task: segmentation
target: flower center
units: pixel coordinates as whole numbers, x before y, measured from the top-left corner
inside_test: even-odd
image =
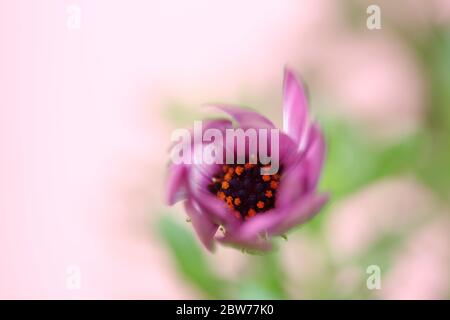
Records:
[[[261,175],[260,171],[263,166],[260,164],[253,164],[247,163],[244,165],[223,165],[221,169],[217,174],[213,176],[211,184],[208,186],[208,190],[226,203],[233,213],[238,219],[248,219],[258,214],[274,208],[276,195],[281,175],[281,167],[277,174],[269,175]]]

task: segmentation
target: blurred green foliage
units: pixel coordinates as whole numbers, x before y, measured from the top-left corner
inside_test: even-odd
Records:
[[[174,222],[169,216],[166,216],[159,222],[158,229],[160,233],[170,249],[175,259],[178,268],[181,274],[194,284],[199,290],[203,292],[209,297],[219,299],[226,297],[227,283],[219,277],[212,271],[205,258],[203,252],[203,248],[200,248],[191,231],[186,230],[186,228]]]
[[[428,106],[425,127],[423,132],[426,142],[420,155],[421,161],[420,166],[418,171],[421,178],[436,190],[442,197],[449,197],[450,187],[450,170],[448,169],[450,162],[450,147],[449,147],[450,135],[450,32],[448,28],[444,29],[433,28],[429,36],[413,43],[419,58],[426,71],[426,78],[429,88]]]

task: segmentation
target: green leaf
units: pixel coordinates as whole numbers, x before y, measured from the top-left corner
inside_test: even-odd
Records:
[[[175,222],[167,214],[158,222],[159,232],[172,253],[178,269],[183,276],[187,280],[209,297],[216,299],[221,299],[225,298],[228,286],[227,282],[220,278],[212,271],[205,258],[204,253],[204,249],[200,248],[191,231],[186,230],[186,228]]]
[[[284,299],[288,297],[284,285],[286,278],[280,264],[280,258],[276,251],[259,256],[249,256],[248,263],[248,268],[249,272],[244,274],[242,278],[239,282],[239,288],[238,299]]]

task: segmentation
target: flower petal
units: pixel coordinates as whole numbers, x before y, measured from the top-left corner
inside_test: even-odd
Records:
[[[295,204],[285,208],[283,213],[280,214],[281,218],[280,217],[279,223],[273,224],[271,228],[268,230],[269,234],[274,235],[281,235],[283,234],[294,226],[303,224],[317,214],[320,210],[327,202],[329,198],[329,194],[320,194],[312,193],[297,200]]]
[[[202,172],[204,177],[209,179],[212,175],[209,175],[212,170],[203,170],[208,167],[200,165],[198,168],[195,164],[171,164],[168,171],[169,172],[166,186],[166,202],[168,205],[172,205],[181,200],[185,199],[187,195],[186,181],[191,181],[190,176],[190,172],[193,168],[197,169],[196,172]],[[202,122],[202,136],[207,129],[214,128],[220,130],[223,134],[226,129],[232,127],[232,122],[228,119],[209,119]],[[191,139],[190,145],[191,155],[195,155],[195,150],[200,146],[194,144],[194,139]],[[201,145],[207,146],[206,142]],[[193,135],[192,129],[190,134]],[[172,147],[176,144],[174,143]]]
[[[302,143],[305,138],[308,118],[308,103],[302,83],[297,79],[293,71],[287,68],[286,67],[284,76],[283,109],[283,130],[297,143],[300,149],[302,147]]]
[[[296,144],[292,139],[292,138],[283,132],[279,131],[279,155],[280,163],[282,163],[284,167],[285,166],[290,166],[297,162],[298,158],[298,154],[296,148]],[[272,155],[275,156],[277,155]]]
[[[207,119],[209,120],[204,120],[202,125],[203,129],[202,135],[207,129],[209,129],[214,128],[220,130],[223,134],[227,128],[232,128],[232,122],[228,119]]]
[[[190,165],[189,185],[191,190],[190,191],[196,192],[197,189],[206,190],[207,187],[212,181],[213,176],[219,171],[221,166],[220,164],[215,164],[199,163]]]
[[[310,128],[308,136],[307,148],[304,153],[297,154],[285,168],[281,182],[277,198],[277,207],[284,207],[295,201],[300,197],[307,193],[313,192],[316,188],[318,183],[323,165],[325,154],[325,142],[322,134],[317,124],[313,124]]]
[[[233,230],[227,230],[225,236],[217,239],[219,242],[239,247],[246,248],[253,250],[263,251],[270,250],[272,246],[269,235],[267,231],[281,223],[282,218],[277,210],[272,210],[262,214],[258,215],[248,220],[237,228]],[[267,235],[267,237],[263,236]]]
[[[306,164],[307,178],[307,190],[314,190],[317,186],[319,180],[323,165],[325,156],[326,148],[325,141],[323,136],[317,124],[313,124],[310,129],[308,145],[306,152],[304,160]]]
[[[244,223],[236,231],[227,233],[224,237],[217,239],[220,242],[236,246],[263,251],[271,249],[272,245],[270,239],[272,236],[281,235],[293,227],[304,223],[318,213],[328,199],[328,195],[324,194],[311,194],[297,200],[294,204],[281,209],[275,209],[264,214],[258,215]]]
[[[166,202],[168,205],[172,205],[181,200],[185,199],[187,195],[187,184],[186,186],[188,169],[186,165],[182,164],[172,164],[169,168],[169,172],[167,180],[166,189]]]
[[[242,222],[235,218],[231,211],[226,207],[225,203],[207,191],[201,191],[192,194],[192,198],[197,202],[200,208],[208,218],[216,224],[220,224],[227,228],[227,230],[235,230]]]
[[[197,203],[191,199],[184,202],[185,208],[187,213],[191,220],[193,226],[199,238],[203,244],[208,250],[212,251],[214,248],[214,237],[219,226],[215,224],[208,219],[200,209]]]
[[[269,164],[273,166],[278,166],[278,170],[281,166],[285,168],[290,167],[293,163],[297,163],[298,158],[296,149],[296,145],[290,137],[282,131],[278,131],[278,139],[273,139],[268,137],[266,141],[264,141],[260,134],[258,137],[258,146],[259,144],[258,152],[260,157],[260,161],[262,161],[263,157],[267,157],[266,161],[270,162],[262,164]],[[267,144],[267,150],[263,151],[259,147],[266,142]],[[277,171],[273,171],[268,174],[273,174],[277,173]],[[276,148],[276,144],[278,145]]]
[[[306,164],[303,160],[290,166],[286,167],[283,173],[280,183],[279,189],[277,193],[276,203],[276,207],[285,207],[296,201],[300,197],[304,195],[307,190],[307,178],[308,176]]]
[[[257,112],[248,108],[235,106],[225,105],[209,105],[219,109],[233,117],[240,127],[244,129],[251,128],[265,128],[269,129],[271,128],[275,128],[274,124],[268,119],[264,116]]]
[[[224,136],[226,128],[232,128],[232,122],[228,119],[220,118],[218,119],[210,119],[202,120],[202,129],[201,136],[203,137],[204,134],[206,130],[214,128],[220,130]],[[194,147],[195,142],[193,136],[194,138],[194,130],[193,128],[189,129],[189,130],[191,137],[190,142],[191,148]],[[180,142],[174,142],[170,145],[169,149],[173,148],[175,145],[179,143]]]

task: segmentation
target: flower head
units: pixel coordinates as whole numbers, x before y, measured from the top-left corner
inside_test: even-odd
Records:
[[[187,213],[201,241],[209,250],[213,250],[215,241],[251,250],[269,250],[272,246],[271,239],[275,236],[282,236],[290,229],[305,222],[318,213],[329,197],[325,194],[320,194],[316,190],[325,155],[325,141],[318,125],[309,119],[307,99],[301,83],[290,69],[286,69],[284,79],[283,114],[283,129],[276,136],[257,134],[259,141],[267,142],[272,161],[280,165],[273,171],[265,159],[261,158],[261,144],[257,150],[251,150],[248,143],[244,143],[244,161],[214,163],[170,164],[167,191],[167,203],[171,205],[179,201],[183,201]],[[244,108],[220,105],[217,107],[232,117],[236,125],[229,119],[221,119],[209,120],[203,123],[202,134],[211,128],[221,135],[234,128],[276,130],[274,124],[260,113]],[[205,148],[213,142],[209,141],[189,142],[188,149],[194,153],[200,148]],[[219,146],[238,160],[237,148],[233,146],[230,151],[229,144],[225,143]],[[219,226],[223,232],[218,232]]]

